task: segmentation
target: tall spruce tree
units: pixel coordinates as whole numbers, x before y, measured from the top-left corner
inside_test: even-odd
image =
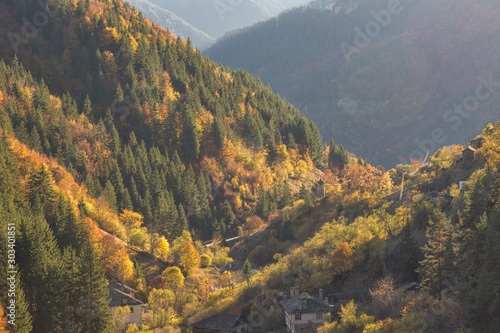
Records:
[[[262,135],[257,122],[256,123],[255,117],[248,109],[245,113],[243,120],[243,132],[245,137],[248,141],[253,147],[258,148],[262,147],[263,141]]]
[[[435,221],[429,219],[429,224],[426,231],[426,235],[428,240],[427,244],[422,247],[422,251],[426,259],[420,262],[421,266],[420,272],[422,275],[422,286],[438,296],[439,301],[442,296],[442,291],[444,287],[445,274],[452,269],[453,261],[453,252],[451,239],[452,231],[452,226],[444,213],[436,209],[435,216],[437,217]]]
[[[79,273],[78,278],[75,283],[78,289],[78,294],[76,297],[78,303],[76,313],[77,321],[80,332],[90,333],[95,332],[111,333],[114,332],[112,317],[108,302],[108,282],[106,279],[98,257],[88,237],[83,248],[79,259],[77,269]]]
[[[416,241],[414,237],[414,232],[413,223],[408,221],[405,225],[402,232],[402,236],[401,240],[399,244],[401,249],[401,260],[403,263],[401,269],[403,273],[408,281],[416,281],[418,277],[416,270],[419,264],[418,261],[419,250]]]

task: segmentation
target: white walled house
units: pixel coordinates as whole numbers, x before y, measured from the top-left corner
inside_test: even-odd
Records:
[[[299,294],[299,289],[296,287],[291,288],[291,297],[282,301],[281,304],[285,312],[287,328],[287,332],[294,333],[315,333],[318,327],[324,324],[326,318],[330,312],[330,307],[327,299],[323,299],[322,291],[320,288],[319,297],[312,296],[306,293]]]
[[[139,300],[135,298],[135,290],[125,285],[117,283],[111,283],[109,286],[109,293],[110,301],[109,306],[113,314],[120,307],[129,306],[130,312],[127,322],[129,324],[136,324],[138,328],[142,328],[142,317],[143,307],[147,307],[144,303]]]

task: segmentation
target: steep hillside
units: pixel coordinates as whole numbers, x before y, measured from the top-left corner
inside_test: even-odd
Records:
[[[217,313],[241,314],[257,331],[277,331],[286,325],[279,303],[291,286],[313,294],[321,287],[337,307],[318,332],[465,332],[490,331],[497,327],[499,296],[500,180],[500,124],[489,125],[464,153],[463,146],[443,147],[424,164],[417,162],[386,171],[354,156],[333,141],[324,149],[316,126],[250,74],[216,65],[178,37],[152,23],[120,0],[26,1],[1,0],[0,5],[0,187],[0,267],[8,268],[0,271],[0,331],[25,333],[68,332],[138,332],[136,325],[126,323],[131,308],[124,306],[112,313],[109,307],[108,282],[124,283],[135,289],[137,298],[148,304],[148,312],[142,315],[143,331],[181,333],[192,323]],[[243,270],[229,272],[219,269],[234,259],[244,260]],[[417,280],[423,291],[406,293],[396,286]],[[322,192],[318,178],[326,180],[324,199],[316,196]],[[238,245],[229,250],[226,239],[237,239]]]
[[[424,158],[428,149],[432,153],[444,144],[463,143],[488,123],[496,120],[498,103],[497,84],[484,83],[498,80],[499,27],[494,21],[500,10],[497,2],[487,0],[435,1],[402,1],[394,8],[388,8],[388,1],[313,1],[309,7],[285,12],[278,17],[232,33],[204,53],[212,59],[233,68],[243,68],[254,74],[297,107],[318,124],[325,142],[331,137],[351,151],[373,163],[390,167],[398,163],[409,163],[411,158]]]
[[[146,0],[128,0],[131,6],[140,11],[143,15],[162,27],[171,31],[175,35],[179,35],[184,41],[189,37],[194,47],[202,50],[213,44],[215,42],[215,38],[196,28],[179,17],[167,9],[157,6]]]
[[[86,182],[97,196],[105,189],[110,174],[117,198],[116,207],[120,209],[132,209],[143,214],[146,222],[161,223],[156,227],[165,228],[167,221],[161,222],[162,205],[184,208],[192,228],[204,239],[211,238],[215,231],[226,234],[226,226],[216,226],[222,223],[221,208],[226,199],[237,216],[243,216],[251,210],[260,188],[277,185],[292,174],[300,175],[308,171],[314,162],[321,163],[323,157],[321,141],[316,126],[247,73],[227,71],[216,66],[178,38],[142,18],[140,14],[118,1],[94,1],[63,5],[42,30],[25,44],[20,42],[9,49],[7,33],[3,34],[1,53],[10,62],[13,51],[18,50],[14,63],[20,62],[37,77],[44,80],[40,89],[46,96],[48,90],[62,97],[62,106],[67,116],[77,119],[80,112],[106,134],[108,139],[95,137],[83,147],[62,145],[67,134],[42,123],[45,106],[35,109],[38,122],[15,121],[14,131],[26,131],[29,136],[36,130],[41,137],[43,154],[64,157],[64,165],[76,171],[78,180]],[[28,6],[15,9],[14,5],[2,4],[4,12],[12,11],[9,22],[3,21],[2,31],[23,31],[22,18],[35,16],[42,10],[36,2],[28,2]],[[19,90],[17,97],[30,102],[31,95],[24,96]],[[86,156],[80,155],[83,148]],[[68,140],[76,139],[73,134]]]
[[[250,236],[232,249],[234,255],[242,259],[247,258],[258,271],[249,277],[247,282],[226,296],[250,299],[247,303],[250,322],[254,318],[265,331],[286,329],[284,313],[273,305],[278,300],[286,300],[291,287],[298,287],[301,292],[317,295],[319,288],[334,307],[332,315],[317,332],[329,333],[354,332],[485,332],[496,327],[499,293],[495,279],[500,272],[495,265],[500,249],[496,243],[500,226],[499,168],[500,124],[486,127],[478,139],[471,142],[475,149],[475,154],[464,159],[462,146],[446,146],[433,155],[428,163],[400,166],[385,173],[369,165],[347,164],[341,173],[335,168],[325,170],[326,198],[312,202],[306,195],[273,216],[273,223],[265,230]],[[402,198],[400,184],[402,173],[406,174]],[[390,184],[398,184],[392,190]]]
[[[0,248],[3,268],[8,264],[7,228],[16,227],[16,255],[11,269],[19,268],[15,287],[18,305],[18,325],[9,329],[13,332],[59,332],[68,331],[113,332],[113,320],[108,307],[107,281],[125,283],[137,289],[140,300],[149,302],[154,315],[145,319],[149,327],[175,329],[204,306],[208,289],[226,287],[227,279],[217,268],[231,261],[224,247],[203,248],[200,241],[235,236],[241,230],[260,230],[265,224],[250,224],[263,194],[272,191],[274,206],[264,209],[268,214],[288,204],[292,195],[286,179],[303,177],[323,161],[323,148],[317,127],[292,106],[246,72],[221,68],[202,56],[186,42],[147,20],[121,1],[40,2],[0,1],[3,18],[0,22],[0,147],[0,179],[2,244]],[[182,275],[182,287],[167,283],[166,262],[172,274]],[[8,305],[6,275],[4,270],[1,286],[2,306]]]

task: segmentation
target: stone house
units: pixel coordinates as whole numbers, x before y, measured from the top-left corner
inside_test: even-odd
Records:
[[[138,328],[142,328],[142,315],[143,309],[147,306],[142,302],[135,298],[136,291],[129,287],[125,285],[117,283],[111,283],[108,288],[109,288],[109,295],[110,299],[109,306],[113,314],[114,314],[118,307],[128,306],[130,310],[130,314],[127,323],[132,324],[136,324]]]
[[[282,301],[281,304],[285,312],[287,332],[292,333],[315,333],[318,327],[324,324],[326,318],[332,310],[328,302],[328,298],[323,298],[323,292],[321,288],[319,292],[319,297],[312,296],[306,293],[299,294],[298,286],[291,288],[291,297]]]
[[[470,162],[474,160],[476,149],[471,146],[468,146],[467,148],[462,151],[462,157],[464,162]]]

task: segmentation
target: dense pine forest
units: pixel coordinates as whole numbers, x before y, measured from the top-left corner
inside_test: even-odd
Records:
[[[313,294],[321,287],[336,307],[319,332],[468,332],[498,330],[499,283],[497,266],[500,213],[500,125],[489,125],[473,143],[474,157],[462,157],[464,146],[444,147],[426,162],[416,160],[388,171],[372,166],[333,141],[324,146],[316,125],[247,72],[230,70],[212,62],[189,44],[149,21],[121,0],[39,1],[0,0],[0,52],[0,267],[5,267],[0,274],[0,332],[138,332],[140,327],[125,322],[131,310],[126,305],[111,313],[108,284],[118,282],[135,289],[137,299],[147,304],[141,332],[182,332],[201,319],[220,313],[240,314],[256,332],[286,331],[283,309],[278,304],[291,287]],[[400,286],[418,281],[422,291],[404,292]],[[231,262],[242,262],[242,270],[231,271],[218,269]],[[326,196],[317,198],[318,179],[326,181]]]

